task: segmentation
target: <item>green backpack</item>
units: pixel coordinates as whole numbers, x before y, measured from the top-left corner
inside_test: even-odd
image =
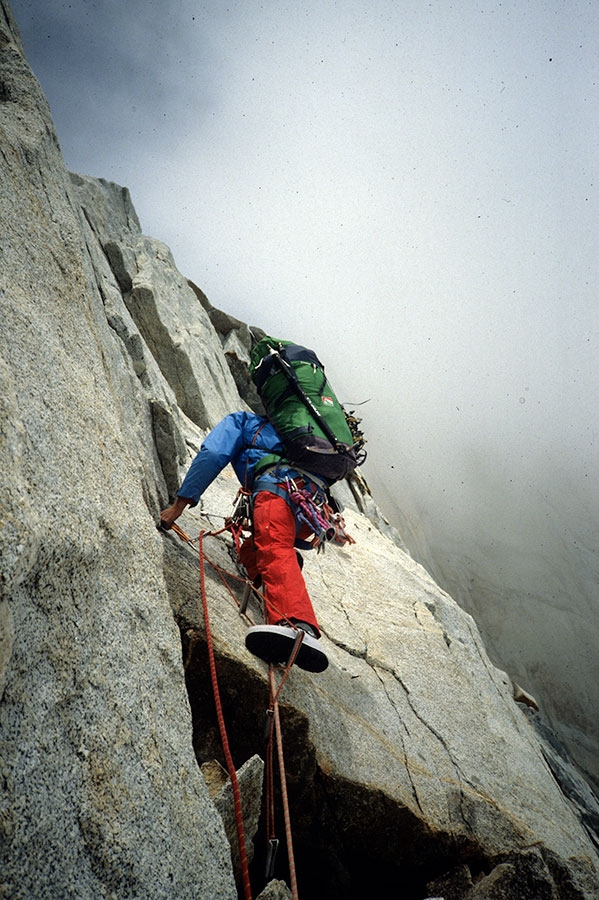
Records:
[[[346,414],[327,379],[323,365],[313,351],[289,341],[283,341],[267,336],[256,344],[251,354],[250,374],[266,409],[267,416],[279,433],[285,446],[286,459],[300,467],[333,483],[345,477],[366,458],[363,435],[357,427],[359,422],[352,414]]]

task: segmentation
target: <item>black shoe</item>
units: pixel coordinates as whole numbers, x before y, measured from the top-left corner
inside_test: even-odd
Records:
[[[297,635],[297,629],[287,625],[259,625],[250,627],[246,633],[245,643],[248,650],[266,662],[276,664],[282,664],[287,663],[294,648]],[[313,636],[302,628],[304,635],[295,660],[295,664],[304,670],[316,673],[324,671],[328,665],[328,659]]]

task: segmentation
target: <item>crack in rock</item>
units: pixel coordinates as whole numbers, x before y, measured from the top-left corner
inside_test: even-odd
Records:
[[[424,809],[422,808],[416,787],[411,774],[408,755],[403,738],[400,733],[399,738],[404,758],[405,769],[408,777],[414,800],[423,818],[426,818]],[[390,704],[396,712],[398,720],[409,735],[410,733],[395,702],[391,696],[383,679],[377,670],[373,665],[373,670],[384,690]]]

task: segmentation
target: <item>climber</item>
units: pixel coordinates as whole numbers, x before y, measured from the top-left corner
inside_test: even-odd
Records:
[[[253,583],[262,584],[268,625],[251,626],[246,635],[246,646],[253,653],[268,662],[279,663],[288,661],[300,628],[303,633],[296,660],[297,666],[314,672],[323,671],[329,662],[318,643],[320,630],[302,573],[296,542],[303,546],[313,532],[301,520],[288,495],[288,484],[306,489],[312,494],[322,494],[327,488],[320,478],[294,468],[282,458],[283,444],[273,425],[264,417],[248,412],[235,412],[225,417],[205,438],[184,479],[173,504],[161,513],[161,527],[168,530],[187,506],[195,506],[206,489],[227,464],[231,463],[244,490],[253,494],[253,534],[241,544],[240,559]]]

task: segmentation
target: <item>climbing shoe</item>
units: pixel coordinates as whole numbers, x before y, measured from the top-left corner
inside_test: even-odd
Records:
[[[294,647],[298,633],[298,629],[287,625],[258,625],[250,627],[246,633],[245,643],[248,650],[253,654],[268,663],[279,664],[287,664]],[[326,655],[319,645],[317,639],[310,634],[302,627],[304,635],[295,660],[295,664],[304,670],[316,673],[324,671],[328,665],[328,660]],[[298,627],[305,626],[312,629],[307,623],[298,623]]]

